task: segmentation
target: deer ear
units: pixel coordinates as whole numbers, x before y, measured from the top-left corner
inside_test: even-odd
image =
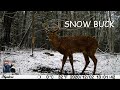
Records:
[[[44,29],[47,34],[49,32],[48,28],[48,24],[47,23],[43,23],[42,26]]]

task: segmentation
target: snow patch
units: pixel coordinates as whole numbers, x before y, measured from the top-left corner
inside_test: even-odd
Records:
[[[48,50],[37,50],[37,48],[34,52],[34,56],[33,57],[29,56],[31,55],[31,50],[23,50],[11,52],[9,54],[7,53],[1,52],[0,70],[0,75],[2,72],[2,60],[10,60],[15,61],[16,69],[19,74],[24,75],[30,75],[47,74],[59,74],[60,68],[61,70],[62,62],[63,55],[56,51]],[[112,55],[108,53],[103,54],[97,53],[96,56],[98,61],[96,71],[97,74],[104,75],[112,75],[110,74],[120,75],[120,55]],[[82,53],[75,53],[73,54],[74,64],[73,62],[75,71],[76,74],[80,74],[84,67],[85,63],[84,57]],[[65,74],[69,74],[72,73],[72,69],[68,57],[68,59],[65,64],[63,73]],[[90,62],[87,68],[86,69],[85,73],[92,74],[92,73],[94,66],[94,65],[91,59],[90,58]]]

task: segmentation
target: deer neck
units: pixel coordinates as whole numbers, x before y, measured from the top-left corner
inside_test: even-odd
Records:
[[[55,49],[58,49],[60,45],[60,39],[56,34],[50,41],[52,45]]]

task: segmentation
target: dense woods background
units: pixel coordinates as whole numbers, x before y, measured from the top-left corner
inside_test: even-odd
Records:
[[[51,24],[55,23],[60,27],[61,31],[57,34],[62,37],[67,36],[84,35],[95,36],[99,43],[99,49],[97,49],[101,52],[118,53],[120,52],[120,11],[0,11],[0,50],[4,50],[6,48],[4,47],[15,48],[20,48],[18,49],[26,48],[24,49],[33,48],[41,48],[50,49],[52,48],[48,40],[47,39],[46,34],[44,30],[43,24],[51,25]],[[92,24],[91,24],[90,28],[65,28],[64,26],[64,22],[68,20],[79,21],[89,21],[89,20],[93,21],[97,20],[98,21],[102,21],[109,20],[114,21],[114,28],[109,28],[103,27],[104,28],[97,27],[99,28],[94,28]],[[31,44],[33,39],[34,43],[35,41],[34,45]]]

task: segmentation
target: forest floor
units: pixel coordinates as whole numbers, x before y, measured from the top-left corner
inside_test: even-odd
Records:
[[[36,49],[34,52],[34,54],[32,58],[31,55],[31,50],[22,50],[16,51],[4,52],[0,52],[0,74],[2,74],[2,70],[3,60],[8,60],[13,61],[15,62],[15,66],[16,72],[20,74],[21,75],[40,75],[49,74],[58,75],[62,65],[62,59],[63,55],[62,55],[58,52],[57,51]],[[96,57],[98,61],[96,70],[96,74],[103,75],[120,75],[120,55],[112,55],[108,53],[100,54],[102,53],[96,53]],[[74,64],[73,62],[76,76],[77,75],[81,73],[81,72],[84,67],[85,63],[84,58],[82,54],[83,53],[75,53],[73,54]],[[64,64],[63,74],[71,74],[72,72],[71,66],[69,61],[68,58],[65,65]],[[87,68],[86,69],[85,74],[89,75],[90,73],[91,75],[94,67],[92,60],[90,58],[90,62]]]

